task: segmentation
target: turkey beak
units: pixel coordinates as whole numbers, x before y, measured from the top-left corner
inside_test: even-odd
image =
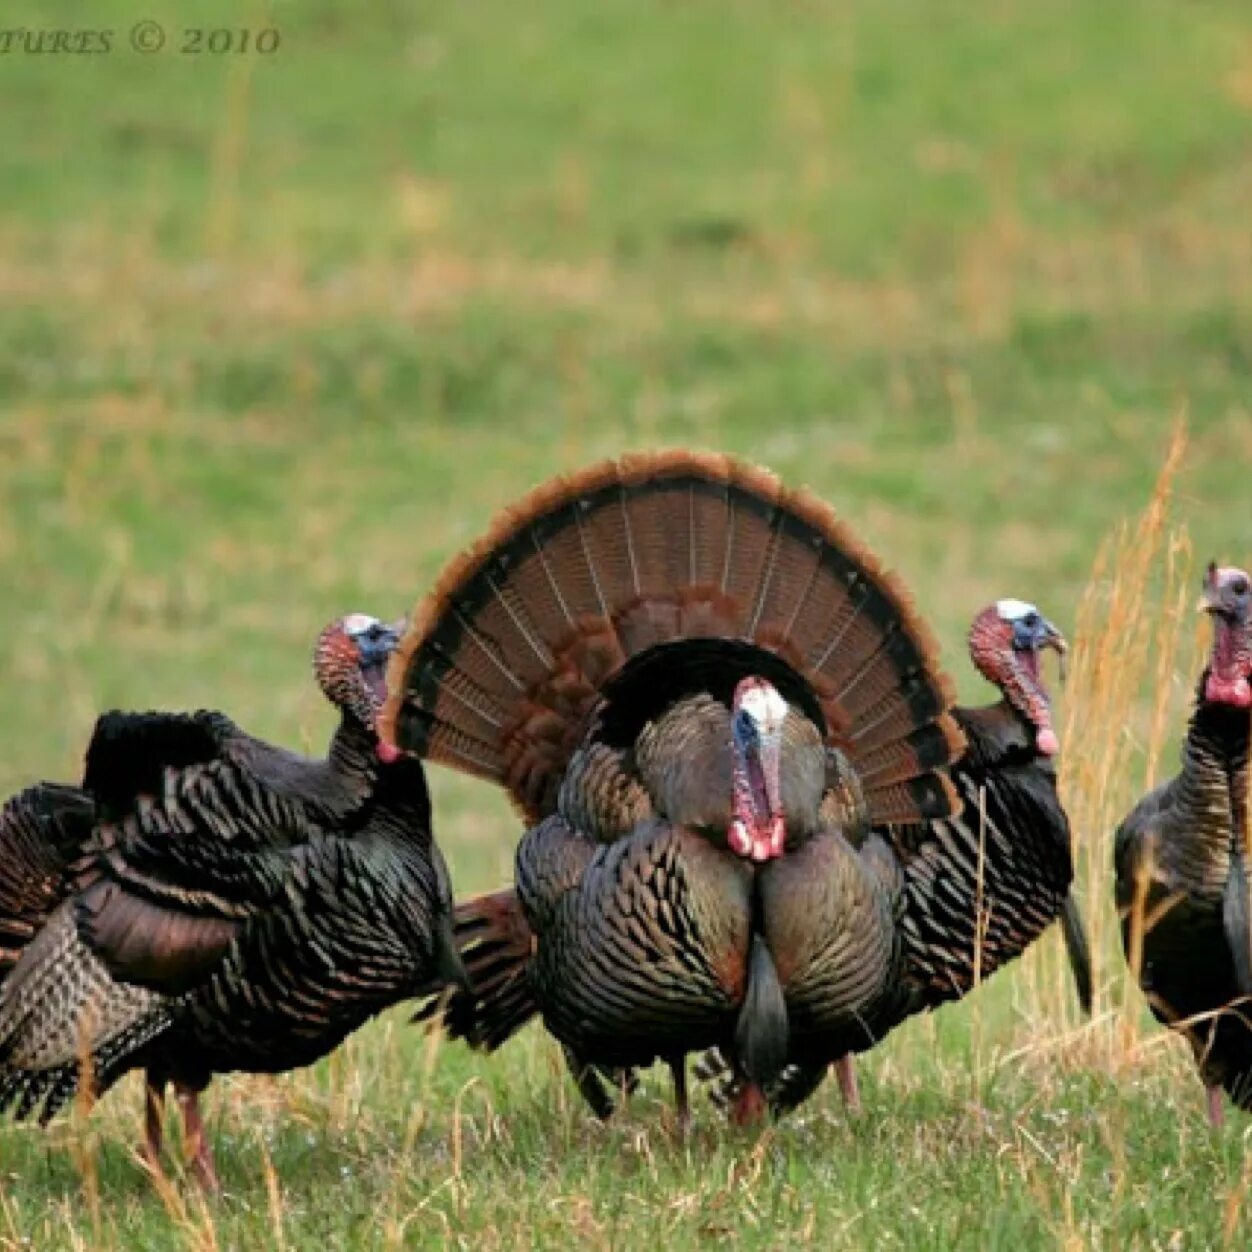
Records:
[[[384,625],[378,639],[371,644],[369,660],[385,667],[391,655],[399,644],[405,629],[404,618],[398,621]]]
[[[1221,615],[1228,611],[1222,599],[1222,582],[1217,564],[1211,560],[1206,570],[1202,594],[1196,605],[1197,611],[1216,615]]]
[[[1195,606],[1197,612],[1216,615],[1223,612],[1223,607],[1215,589],[1207,586]]]

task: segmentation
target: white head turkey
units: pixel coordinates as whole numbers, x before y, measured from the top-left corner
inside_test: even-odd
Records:
[[[80,789],[41,784],[12,799],[0,815],[0,1107],[47,1120],[85,1084],[94,1097],[131,1069],[144,1068],[149,1083],[145,1153],[154,1164],[161,1146],[163,1092],[172,1082],[182,1106],[195,1174],[208,1187],[217,1185],[211,1153],[201,1125],[197,1096],[216,1071],[276,1072],[313,1063],[385,1006],[464,978],[454,947],[449,878],[430,830],[430,808],[421,763],[381,749],[374,725],[386,694],[385,671],[401,627],[355,613],[331,623],[319,636],[314,655],[315,678],[342,717],[326,758],[311,760],[255,739],[221,714],[107,713],[97,721]]]
[[[444,1015],[449,1028],[483,1047],[497,1046],[537,1010],[564,1047],[581,1090],[599,1114],[613,1107],[606,1077],[661,1058],[673,1067],[685,1116],[684,1056],[719,1045],[743,1081],[737,1114],[751,1117],[786,1064],[826,1062],[873,1041],[898,998],[902,950],[892,911],[899,886],[861,851],[870,823],[918,822],[953,814],[960,805],[946,769],[965,746],[930,636],[899,586],[826,506],[751,466],[720,456],[673,452],[620,459],[547,484],[504,513],[482,541],[453,563],[418,609],[393,666],[382,737],[405,750],[502,785],[529,826],[517,850],[516,888],[466,903],[459,912],[458,936],[475,992],[453,998]]]

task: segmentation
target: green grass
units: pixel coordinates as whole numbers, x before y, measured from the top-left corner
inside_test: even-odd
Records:
[[[130,5],[15,2],[5,25],[115,28],[111,56],[1,58],[0,161],[0,785],[72,775],[100,708],[221,706],[255,733],[318,750],[331,722],[308,677],[308,651],[322,621],[349,609],[394,614],[511,498],[551,473],[626,448],[681,441],[742,453],[818,490],[903,574],[941,636],[965,700],[985,698],[961,650],[967,620],[990,597],[1023,595],[1070,627],[1102,538],[1147,501],[1172,422],[1186,412],[1192,437],[1173,508],[1197,555],[1247,563],[1252,447],[1252,15],[1220,3],[754,4],[744,0],[379,4],[360,14],[325,1]],[[598,1127],[576,1103],[553,1046],[535,1029],[494,1061],[429,1047],[398,1011],[310,1073],[215,1083],[208,1106],[227,1198],[205,1209],[189,1188],[156,1189],[133,1161],[140,1093],[129,1080],[87,1121],[0,1130],[0,1248],[511,1246],[1206,1247],[1246,1244],[1244,1120],[1207,1132],[1200,1088],[1179,1045],[1120,1012],[1123,991],[1103,918],[1102,1020],[1081,1027],[1066,994],[1055,935],[971,1000],[909,1025],[862,1062],[866,1115],[850,1125],[830,1094],[761,1138],[730,1132],[706,1105],[687,1144],[674,1137],[660,1074],[617,1125]],[[499,796],[440,774],[437,829],[462,892],[505,877],[518,830]],[[138,56],[124,33],[141,16],[179,25],[278,26],[283,45],[271,58]],[[1153,701],[1124,707],[1130,738],[1118,797],[1136,794]],[[1107,898],[1105,830],[1079,826],[1092,902]],[[1089,758],[1114,752],[1122,729],[1077,720],[1066,749]],[[1191,678],[1182,661],[1168,703],[1177,729]]]

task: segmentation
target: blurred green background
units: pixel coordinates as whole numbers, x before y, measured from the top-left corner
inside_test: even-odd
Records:
[[[107,55],[0,53],[0,785],[74,775],[96,711],[106,707],[221,707],[255,733],[319,751],[332,719],[309,680],[309,649],[322,622],[349,609],[394,615],[513,497],[552,473],[629,448],[676,442],[739,452],[819,491],[901,572],[939,632],[965,700],[985,698],[963,655],[963,631],[978,606],[1003,594],[1032,599],[1068,627],[1103,535],[1146,501],[1172,422],[1185,413],[1193,434],[1176,507],[1200,557],[1249,562],[1252,443],[1252,9],[1232,3],[849,2],[669,0],[384,2],[353,8],[320,0],[12,3],[4,28],[113,31]],[[480,786],[438,776],[439,832],[461,890],[481,889],[508,873],[516,830],[504,804]],[[274,52],[184,53],[193,31],[228,30],[233,46],[273,29]],[[528,1107],[564,1089],[545,1044],[530,1043]],[[1043,1200],[1004,1227],[1010,1241],[1053,1229]],[[141,56],[127,36],[139,19],[161,23],[166,47]],[[132,1198],[146,1186],[118,1146],[112,1176]],[[23,1211],[76,1194],[68,1166]],[[488,1064],[456,1060],[444,1094]],[[38,1141],[0,1130],[25,1156],[42,1162]],[[116,1096],[122,1146],[138,1106]],[[589,1133],[578,1111],[564,1112],[565,1135]],[[245,1153],[234,1181],[261,1188]],[[502,1162],[497,1203],[508,1209],[511,1176]],[[1011,1019],[1015,971],[997,994]]]

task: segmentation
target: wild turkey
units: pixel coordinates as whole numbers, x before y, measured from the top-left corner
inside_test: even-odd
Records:
[[[430,809],[422,766],[379,745],[374,723],[385,692],[385,667],[399,630],[357,613],[331,624],[318,638],[314,668],[323,692],[342,712],[327,758],[313,761],[249,737],[222,714],[104,714],[88,748],[82,791],[43,785],[11,801],[0,824],[0,927],[10,968],[0,990],[0,1108],[46,1121],[78,1091],[85,1073],[94,1097],[134,1067],[148,1071],[146,1150],[154,1165],[160,1148],[164,1091],[172,1083],[181,1103],[196,1176],[208,1187],[217,1185],[196,1099],[215,1071],[275,1072],[314,1063],[374,1014],[397,1001],[462,976],[451,934],[451,895],[446,869],[430,833]]]
[[[976,615],[968,637],[970,656],[977,670],[1003,693],[1000,701],[987,707],[953,709],[968,746],[950,774],[964,805],[958,816],[933,820],[920,827],[887,826],[876,830],[901,868],[903,887],[899,918],[904,946],[903,980],[910,994],[901,1000],[899,1020],[961,997],[1020,954],[1059,916],[1082,1009],[1091,1011],[1092,979],[1089,950],[1079,910],[1069,891],[1073,874],[1069,823],[1057,793],[1053,758],[1059,747],[1038,662],[1041,650],[1067,651],[1062,633],[1030,603],[1003,598]],[[795,1106],[822,1080],[823,1072],[791,1068],[769,1093],[777,1111]],[[859,1103],[850,1057],[836,1068],[845,1100],[854,1107]],[[702,1062],[703,1077],[721,1076],[723,1068],[712,1057]],[[717,1098],[727,1099],[731,1092],[723,1087]]]
[[[951,814],[959,803],[944,769],[964,746],[930,639],[900,588],[825,506],[756,469],[723,457],[674,451],[606,463],[538,488],[445,572],[396,653],[382,732],[402,748],[505,786],[530,826],[516,853],[516,888],[462,905],[459,927],[474,986],[447,1005],[448,1028],[482,1047],[497,1047],[537,1010],[563,1045],[580,1089],[600,1116],[613,1109],[604,1078],[660,1059],[672,1066],[685,1122],[684,1057],[721,1045],[744,1083],[736,1114],[745,1119],[762,1109],[762,1092],[790,1062],[828,1061],[873,1041],[880,1023],[897,1013],[903,948],[893,912],[900,884],[878,860],[861,854],[870,823],[919,821]]]
[[[1249,728],[1252,704],[1252,584],[1244,570],[1209,566],[1201,606],[1213,618],[1214,638],[1183,747],[1181,773],[1144,797],[1121,824],[1115,839],[1116,896],[1127,957],[1158,1020],[1183,1034],[1192,1048],[1207,1091],[1209,1120],[1216,1126],[1223,1120],[1222,1090],[1241,1108],[1252,1110],[1252,942],[1249,925],[1248,788]]]
[[[909,976],[927,1007],[964,996],[981,979],[1018,957],[1054,920],[1061,919],[1080,1005],[1090,1013],[1092,990],[1090,956],[1080,915],[1070,892],[1073,868],[1069,822],[1057,794],[1053,757],[1059,749],[1039,662],[1040,652],[1050,648],[1063,657],[1067,649],[1063,634],[1030,603],[1006,598],[984,609],[975,619],[969,634],[969,653],[977,670],[1003,693],[1000,701],[989,706],[953,710],[969,746],[951,775],[965,805],[959,818],[930,822],[920,830],[891,830],[890,839],[904,866],[906,902],[903,915]]]

